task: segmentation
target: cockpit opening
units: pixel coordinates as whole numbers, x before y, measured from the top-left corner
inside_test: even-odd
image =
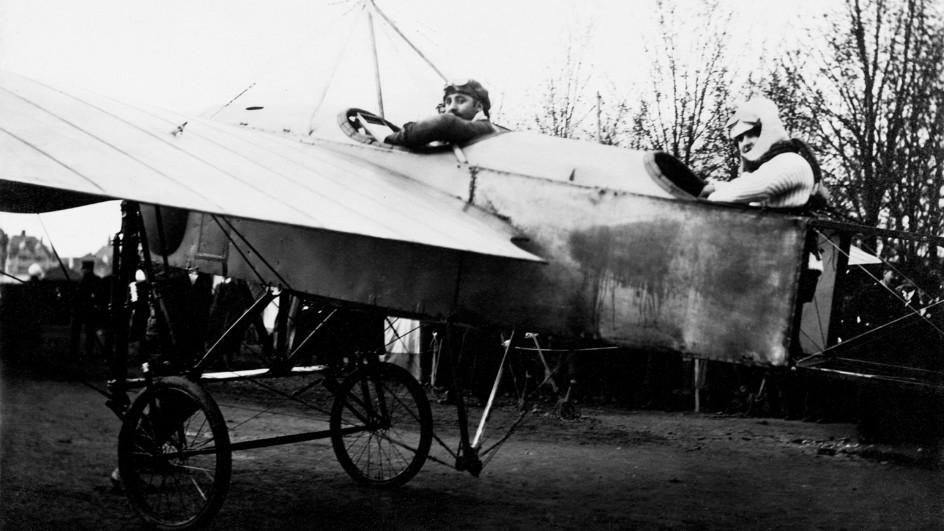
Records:
[[[675,197],[682,198],[697,198],[704,187],[706,183],[684,164],[673,156],[665,152],[656,151],[647,153],[645,160],[646,169],[654,181]]]

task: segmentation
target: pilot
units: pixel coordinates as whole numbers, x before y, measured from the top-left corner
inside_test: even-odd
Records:
[[[815,158],[804,142],[789,137],[780,118],[776,105],[769,99],[762,97],[754,97],[741,105],[727,123],[729,138],[735,142],[741,159],[740,176],[728,182],[709,181],[700,194],[711,201],[742,203],[776,208],[806,207],[820,180],[820,170]]]
[[[401,131],[389,135],[384,139],[386,143],[414,148],[424,146],[434,141],[462,144],[478,137],[496,132],[496,128],[490,121],[490,102],[488,92],[478,81],[471,79],[445,84],[442,103],[438,107],[440,114],[413,122],[406,123]]]

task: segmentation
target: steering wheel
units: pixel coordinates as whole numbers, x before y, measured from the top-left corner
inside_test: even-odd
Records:
[[[357,141],[368,144],[382,143],[387,134],[398,132],[401,128],[389,121],[369,111],[357,108],[350,108],[338,114],[338,125],[346,135]],[[385,134],[384,129],[390,132]]]

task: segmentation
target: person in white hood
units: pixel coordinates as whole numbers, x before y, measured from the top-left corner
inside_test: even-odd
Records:
[[[700,195],[711,201],[740,203],[779,208],[804,207],[808,203],[820,176],[818,164],[807,146],[801,141],[789,137],[780,118],[776,105],[769,99],[762,97],[754,97],[739,106],[727,124],[729,136],[737,145],[741,160],[741,174],[736,178],[727,182],[709,181]]]

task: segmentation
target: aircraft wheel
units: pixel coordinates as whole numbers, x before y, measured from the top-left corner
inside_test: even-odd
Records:
[[[330,419],[332,446],[339,462],[347,473],[358,483],[385,488],[403,485],[418,473],[428,456],[432,439],[432,415],[429,402],[423,389],[410,373],[399,367],[386,362],[371,366],[363,367],[347,377],[337,391]]]
[[[161,529],[185,529],[204,525],[219,511],[228,490],[231,474],[231,448],[226,426],[219,408],[209,395],[197,384],[181,377],[167,377],[156,382],[137,397],[126,414],[119,434],[118,447],[119,470],[122,486],[133,508],[149,525]]]

